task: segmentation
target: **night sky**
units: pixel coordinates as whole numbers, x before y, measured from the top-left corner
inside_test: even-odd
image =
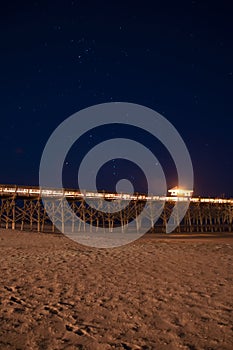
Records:
[[[185,142],[190,153],[193,164],[195,180],[194,195],[233,197],[233,186],[232,182],[233,166],[232,159],[233,151],[233,23],[232,18],[233,4],[229,1],[116,1],[77,1],[12,1],[1,3],[1,57],[0,73],[1,79],[1,166],[0,183],[27,185],[38,185],[40,158],[47,140],[53,131],[61,122],[74,113],[83,108],[100,103],[118,101],[137,103],[156,110],[169,120],[179,132]],[[72,150],[64,172],[66,186],[75,186],[76,164],[87,150],[105,138],[103,129],[98,132],[91,132]],[[166,170],[169,186],[176,185],[175,175],[169,171],[169,157],[159,144],[153,142],[148,135],[137,135],[139,139],[151,147]],[[105,175],[99,177],[99,187],[106,185],[107,191],[112,185],[111,176],[118,178],[126,173],[127,164],[106,164]],[[109,133],[114,136],[119,130],[113,128]],[[130,171],[137,173],[137,168]],[[134,177],[131,172],[128,177]]]

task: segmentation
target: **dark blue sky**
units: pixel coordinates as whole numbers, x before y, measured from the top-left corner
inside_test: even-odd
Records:
[[[132,102],[150,107],[165,116],[177,129],[186,143],[193,161],[196,195],[218,195],[233,196],[232,176],[233,172],[232,158],[233,152],[233,47],[232,42],[233,28],[232,15],[233,5],[228,1],[187,1],[145,1],[141,2],[129,1],[106,2],[70,1],[13,1],[1,5],[1,59],[0,71],[1,81],[1,169],[0,182],[30,185],[38,185],[38,173],[41,154],[48,138],[54,129],[69,116],[81,109],[99,103],[115,101]],[[83,153],[87,143],[83,143]],[[159,157],[163,158],[163,151]]]

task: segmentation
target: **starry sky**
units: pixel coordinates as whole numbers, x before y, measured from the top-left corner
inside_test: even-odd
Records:
[[[41,155],[47,140],[53,131],[61,122],[74,113],[89,106],[105,102],[122,101],[140,104],[156,110],[169,120],[179,132],[186,144],[192,159],[195,179],[194,190],[196,195],[233,197],[233,185],[232,181],[233,129],[233,25],[232,18],[233,4],[229,1],[138,1],[20,1],[1,2],[1,57],[0,73],[1,103],[0,107],[1,119],[1,166],[0,183],[27,185],[38,185],[39,181],[38,173]],[[85,153],[105,137],[104,129],[98,132],[90,131],[71,151],[64,165],[64,180],[66,187],[75,187],[77,164]],[[111,189],[115,180],[123,176],[137,180],[141,175],[140,170],[117,161],[107,165],[104,172],[99,178],[99,188]],[[145,141],[157,156],[164,168],[169,186],[176,185],[176,175],[169,165],[172,161],[163,149],[147,135],[137,134],[138,140]],[[123,136],[126,131],[114,128],[108,132],[114,136],[121,130]]]

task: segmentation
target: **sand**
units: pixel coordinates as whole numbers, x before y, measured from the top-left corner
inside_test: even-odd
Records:
[[[93,350],[106,349],[206,349],[233,350],[233,234],[221,238],[208,236],[177,236],[167,239],[163,236],[149,235],[129,245],[112,249],[98,249],[81,246],[62,235],[0,230],[0,266],[1,270],[0,281],[0,349],[50,349],[89,349]]]

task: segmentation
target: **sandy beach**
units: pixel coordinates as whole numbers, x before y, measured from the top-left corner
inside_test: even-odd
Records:
[[[19,350],[30,349],[48,350],[61,349],[89,349],[93,350],[122,349],[169,349],[187,349],[191,350],[204,349],[233,349],[233,234],[219,235],[205,235],[173,236],[169,238],[162,235],[148,235],[126,246],[110,249],[98,249],[82,246],[62,235],[5,230],[1,229],[0,234],[1,277],[0,290],[0,349],[15,349]]]

